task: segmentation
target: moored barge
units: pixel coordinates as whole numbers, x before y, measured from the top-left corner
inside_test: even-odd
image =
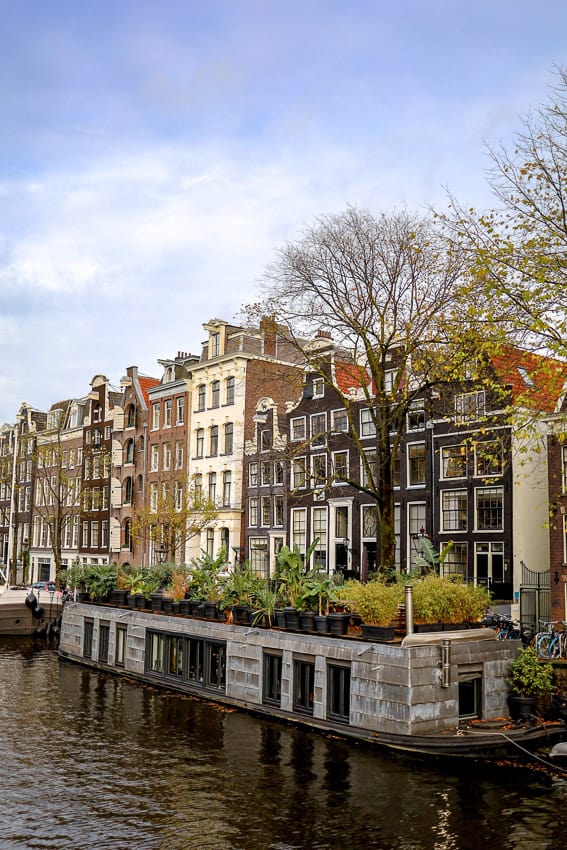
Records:
[[[502,717],[508,714],[506,676],[508,664],[517,655],[517,642],[496,640],[494,629],[486,628],[410,635],[391,643],[370,642],[357,637],[333,637],[238,625],[190,617],[86,603],[68,603],[63,610],[59,651],[61,658],[178,692],[407,753],[478,759],[520,753],[563,738],[565,724],[534,723],[523,726],[503,723]]]

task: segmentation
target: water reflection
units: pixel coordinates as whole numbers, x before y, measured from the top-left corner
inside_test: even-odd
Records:
[[[328,739],[190,698],[164,694],[122,679],[59,662],[55,652],[27,641],[0,642],[0,760],[3,776],[3,798],[0,817],[1,849],[107,850],[209,850],[373,850],[469,850],[495,843],[503,850],[555,850],[565,843],[567,785],[561,781],[550,784],[531,775],[465,767],[459,770],[397,758],[335,739]]]

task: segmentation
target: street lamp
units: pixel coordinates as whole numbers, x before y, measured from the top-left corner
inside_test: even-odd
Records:
[[[167,549],[166,545],[162,541],[156,549],[157,563],[161,565],[165,562],[167,553]]]

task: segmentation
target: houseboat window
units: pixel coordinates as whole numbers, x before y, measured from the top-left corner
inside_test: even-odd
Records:
[[[84,620],[83,645],[83,657],[88,658],[92,658],[93,635],[94,625],[94,620]]]
[[[183,673],[183,638],[171,636],[168,639],[168,675],[181,678]]]
[[[208,687],[220,689],[224,689],[226,685],[226,648],[223,644],[207,643],[207,668],[206,683]]]
[[[198,639],[188,639],[188,654],[187,677],[190,682],[196,683],[202,685],[204,681],[203,662],[203,641]]]
[[[149,632],[148,637],[147,668],[150,672],[163,674],[164,669],[164,658],[165,636],[162,634]]]
[[[127,627],[123,626],[116,626],[115,645],[115,666],[125,666],[125,656],[127,632]]]
[[[282,656],[265,652],[264,658],[263,703],[280,706],[281,702]]]
[[[348,722],[350,713],[350,682],[351,674],[350,667],[335,665],[329,665],[327,672],[328,694],[327,693],[328,705],[327,711],[329,719],[341,722]]]
[[[482,674],[478,672],[459,673],[458,696],[459,694],[459,719],[478,719],[482,717]]]
[[[99,622],[98,658],[99,662],[108,663],[109,638],[110,632],[110,627],[109,623],[105,623]]]
[[[294,695],[293,706],[295,711],[304,713],[313,714],[314,696],[314,677],[315,667],[314,662],[299,660],[294,662]]]

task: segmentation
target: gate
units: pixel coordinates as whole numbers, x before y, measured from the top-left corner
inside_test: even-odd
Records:
[[[528,569],[523,561],[520,563],[522,570],[520,589],[520,621],[522,625],[530,626],[537,632],[539,627],[539,620],[550,621],[550,571],[538,572]]]

